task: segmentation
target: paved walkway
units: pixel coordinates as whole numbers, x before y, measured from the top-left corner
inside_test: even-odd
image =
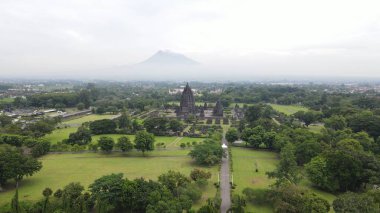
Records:
[[[220,174],[220,186],[222,203],[221,204],[221,213],[226,213],[227,211],[231,206],[230,192],[231,188],[230,183],[230,175],[229,160],[228,151],[226,157],[222,159]],[[223,144],[229,145],[228,144],[224,136],[223,135],[222,144]]]

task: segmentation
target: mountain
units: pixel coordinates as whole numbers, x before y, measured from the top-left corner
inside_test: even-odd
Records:
[[[160,50],[144,61],[136,65],[149,65],[158,66],[156,65],[165,66],[173,66],[171,65],[179,66],[196,65],[200,64],[198,62],[191,59],[182,54],[169,51],[164,51]]]
[[[169,51],[164,51],[160,50],[146,60],[142,62],[129,65],[124,65],[101,69],[92,71],[92,75],[96,75],[101,76],[105,79],[132,80],[159,80],[165,81],[169,80],[182,81],[190,81],[195,79],[199,76],[205,76],[206,74],[203,69],[203,65],[192,59],[182,54]]]

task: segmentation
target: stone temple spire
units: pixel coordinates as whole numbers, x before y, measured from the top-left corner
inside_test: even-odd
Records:
[[[213,115],[216,116],[223,116],[223,106],[220,100],[219,99],[216,103],[216,104],[213,110]]]
[[[194,114],[195,112],[195,101],[193,93],[188,83],[187,82],[186,86],[183,91],[181,96],[179,113],[185,115],[190,114]]]

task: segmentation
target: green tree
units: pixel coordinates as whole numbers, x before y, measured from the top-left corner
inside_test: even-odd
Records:
[[[12,124],[12,118],[8,116],[4,115],[0,115],[0,127],[4,127],[10,124]]]
[[[25,131],[26,132],[30,135],[34,137],[42,137],[46,135],[46,134],[50,134],[54,129],[56,124],[54,120],[50,119],[41,119],[43,120],[39,120],[36,122],[30,123],[26,126]]]
[[[52,191],[50,188],[45,188],[42,193],[45,198],[44,204],[43,207],[43,212],[45,212],[43,213],[48,212],[49,197],[51,196],[53,192]]]
[[[123,174],[119,173],[121,174],[114,174],[102,176],[102,177],[94,181],[89,187],[89,189],[91,193],[93,201],[97,200],[97,202],[101,202],[103,205],[107,204],[113,206],[117,212],[117,210],[121,211],[123,207],[124,199],[125,195],[124,188],[125,182],[123,178]]]
[[[308,213],[325,213],[329,212],[330,208],[329,203],[325,200],[313,194],[308,191],[291,184],[292,185],[284,185],[278,188],[273,189],[270,193],[270,200],[272,201],[274,208],[274,212],[286,212],[303,213],[307,212]]]
[[[84,107],[84,108],[88,109],[90,107],[91,103],[91,97],[90,93],[87,89],[83,89],[79,92],[78,96],[79,96],[78,98],[81,104],[82,102]]]
[[[329,177],[330,177],[329,172],[327,168],[327,164],[326,159],[322,156],[319,156],[312,158],[310,162],[306,164],[305,165],[306,174],[310,181],[320,188],[324,189],[328,189],[331,187]],[[332,190],[336,187],[332,187],[332,189],[330,190]]]
[[[102,151],[108,152],[112,151],[112,150],[114,146],[114,142],[113,138],[104,136],[103,136],[99,138],[98,143],[99,146]]]
[[[259,147],[263,142],[263,138],[259,135],[253,134],[255,135],[251,135],[248,139],[248,142],[251,146],[255,148],[259,148]]]
[[[16,181],[16,185],[18,185],[18,181],[22,180],[24,176],[31,176],[42,168],[42,164],[34,158],[28,156],[24,156],[20,151],[15,148],[11,147],[8,145],[1,145],[0,148],[0,187],[6,183],[9,179],[13,179]]]
[[[274,145],[276,141],[276,133],[272,131],[268,132],[265,132],[262,138],[262,142],[265,144],[266,148],[271,149],[275,148],[274,147]]]
[[[179,188],[187,186],[190,182],[189,178],[188,178],[184,175],[182,173],[169,170],[168,172],[163,174],[158,177],[158,182],[159,182],[168,188],[174,195],[178,197],[179,195]]]
[[[152,133],[156,135],[163,135],[167,132],[168,128],[168,124],[169,122],[168,118],[162,117],[155,117],[151,118],[148,118],[144,120],[144,126],[148,132]]]
[[[373,197],[372,197],[367,194],[360,194],[349,192],[348,192],[339,196],[333,203],[333,208],[336,213],[357,212],[365,212],[367,213],[378,212],[380,211],[379,206],[379,202],[376,203]]]
[[[76,105],[76,106],[78,110],[82,110],[85,109],[85,104],[81,102]]]
[[[192,170],[190,174],[190,178],[194,181],[202,180],[206,180],[211,178],[211,173],[200,169],[196,169]]]
[[[225,154],[223,149],[220,145],[219,143],[213,141],[207,140],[204,143],[196,145],[193,150],[191,150],[189,154],[198,164],[205,165],[214,165],[220,162],[222,158]]]
[[[310,110],[306,112],[304,111],[299,111],[294,114],[295,117],[301,121],[305,123],[306,126],[308,126],[313,123],[321,119],[321,113],[316,111]]]
[[[183,124],[180,120],[174,119],[170,119],[168,124],[168,128],[174,132],[182,131],[183,129]]]
[[[285,147],[281,150],[280,157],[280,161],[275,171],[269,172],[267,172],[268,177],[271,178],[276,178],[275,186],[279,186],[285,184],[298,184],[301,179],[300,173],[297,167],[296,159],[294,154],[295,150],[294,146],[290,143],[289,143],[285,145]]]
[[[230,143],[232,143],[237,140],[239,139],[239,134],[237,129],[235,128],[229,128],[227,132],[226,131],[226,136],[225,136],[227,141]]]
[[[154,150],[154,144],[155,140],[154,135],[145,131],[139,131],[136,133],[135,140],[135,148],[143,153],[143,157],[144,156],[146,151],[150,151]]]
[[[77,202],[82,195],[83,190],[84,192],[84,187],[79,183],[71,183],[67,185],[66,185],[63,190],[62,193],[62,200],[63,208],[65,211],[66,212],[77,212],[77,209],[82,207],[81,203],[79,203],[80,204],[78,207]]]
[[[130,128],[132,124],[131,125],[131,120],[127,113],[125,112],[124,111],[118,119],[119,128],[122,129],[126,128]]]
[[[115,121],[108,119],[103,119],[101,120],[97,120],[90,123],[89,128],[93,134],[110,134],[115,133],[116,129],[117,126]]]
[[[91,132],[91,131],[83,127],[79,127],[77,131],[73,133],[70,133],[69,138],[66,143],[68,143],[72,145],[78,144],[79,145],[86,145],[92,141]]]
[[[198,211],[197,213],[218,213],[220,212],[219,207],[215,204],[217,203],[213,202],[210,198],[209,200],[208,198],[207,205],[202,206]]]
[[[136,119],[135,118],[132,122],[132,128],[133,132],[136,132],[144,129],[143,125]]]
[[[309,162],[312,158],[316,156],[322,152],[322,145],[318,142],[314,140],[307,140],[297,145],[295,150],[296,160],[299,166]]]
[[[233,199],[232,200],[232,205],[228,212],[235,213],[244,213],[245,211],[246,201],[243,196],[238,195],[234,195]]]
[[[50,142],[43,140],[38,140],[35,145],[31,147],[31,152],[32,156],[36,158],[42,156],[46,154],[50,151],[51,146]]]
[[[336,115],[331,116],[331,117],[324,120],[325,126],[325,127],[330,128],[336,130],[342,130],[347,127],[347,123],[345,118],[342,116]]]
[[[124,152],[125,152],[129,151],[133,149],[133,145],[129,138],[124,136],[119,138],[118,139],[118,143],[117,141],[116,147],[117,147]]]
[[[249,139],[254,133],[254,130],[251,128],[244,128],[241,134],[241,139],[246,142],[246,146],[248,145]]]

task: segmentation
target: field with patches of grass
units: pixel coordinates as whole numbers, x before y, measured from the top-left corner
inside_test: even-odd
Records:
[[[247,148],[232,147],[233,171],[233,181],[237,186],[233,193],[237,194],[241,194],[244,188],[249,187],[255,189],[265,189],[269,187],[274,181],[273,179],[268,179],[266,173],[275,169],[279,159],[277,154],[273,152],[249,149]],[[332,194],[315,189],[307,179],[304,179],[300,184],[316,194],[327,200],[331,203],[336,198]],[[258,205],[254,205],[248,202],[247,205],[246,210],[250,212],[273,212],[272,206]],[[259,172],[255,172],[255,162],[257,163]]]
[[[170,170],[178,171],[189,176],[191,170],[195,168],[201,168],[212,172],[212,179],[206,189],[201,201],[195,207],[199,207],[206,202],[207,198],[215,196],[216,190],[212,183],[217,182],[218,166],[210,167],[200,167],[195,164],[188,155],[189,150],[162,151],[158,150],[155,151],[146,153],[146,157],[142,157],[141,153],[136,151],[126,154],[117,153],[111,154],[92,153],[72,154],[50,154],[45,156],[40,159],[43,164],[42,170],[33,176],[24,179],[20,184],[19,194],[20,200],[34,200],[42,198],[42,190],[46,187],[50,187],[54,191],[62,187],[71,182],[79,182],[86,187],[96,179],[104,175],[115,173],[123,173],[125,177],[132,179],[142,177],[149,179],[156,180],[159,175]],[[15,192],[12,184],[9,184],[5,192],[0,192],[0,205],[4,204],[10,201]]]
[[[275,110],[283,113],[287,115],[291,115],[299,111],[308,111],[308,108],[302,106],[296,105],[286,105],[272,104],[268,104]]]

